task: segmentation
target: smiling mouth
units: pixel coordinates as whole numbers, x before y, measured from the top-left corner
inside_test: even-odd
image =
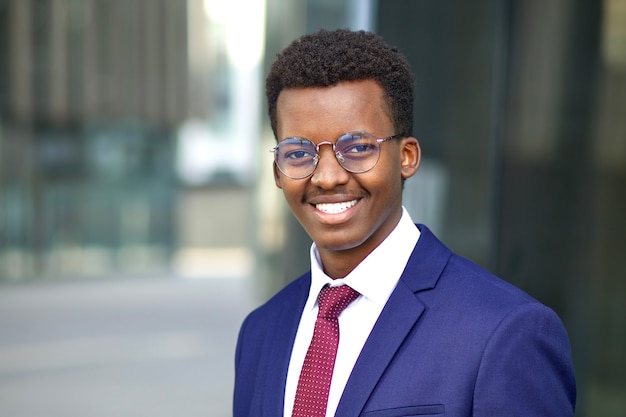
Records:
[[[328,214],[336,214],[341,213],[347,210],[355,205],[359,201],[356,199],[354,200],[345,202],[337,203],[321,203],[315,205],[316,209]]]

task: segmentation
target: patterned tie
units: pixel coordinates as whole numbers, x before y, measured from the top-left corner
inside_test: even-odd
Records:
[[[345,285],[337,287],[324,286],[318,297],[319,310],[314,329],[314,333],[303,364],[297,387],[292,417],[324,417],[326,413],[327,403],[339,339],[339,331],[338,316],[348,305],[358,297],[360,293]]]

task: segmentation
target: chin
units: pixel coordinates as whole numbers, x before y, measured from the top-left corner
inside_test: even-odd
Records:
[[[319,248],[329,251],[346,251],[358,248],[362,246],[367,240],[367,238],[358,238],[347,236],[324,236],[323,238],[313,239],[318,247]]]

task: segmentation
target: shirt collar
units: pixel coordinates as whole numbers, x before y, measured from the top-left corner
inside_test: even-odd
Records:
[[[333,280],[324,273],[318,250],[314,242],[310,249],[311,264],[311,286],[308,300],[305,309],[311,309],[315,306],[318,293],[324,285],[336,286],[341,285],[348,285],[373,302],[381,306],[385,304],[397,283],[420,236],[420,232],[413,222],[407,210],[403,207],[402,215],[400,221],[386,239],[373,251],[351,272],[344,278]]]

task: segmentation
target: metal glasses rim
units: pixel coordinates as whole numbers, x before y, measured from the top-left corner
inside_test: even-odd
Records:
[[[336,142],[325,141],[321,142],[317,145],[311,140],[305,137],[299,136],[290,136],[292,137],[287,137],[279,141],[278,144],[268,150],[270,152],[275,153],[279,146],[281,142],[290,139],[299,139],[308,141],[312,143],[317,148],[324,144],[330,144],[335,146]],[[343,136],[352,133],[367,133],[373,135],[379,143],[382,143],[394,139],[395,139],[407,136],[401,133],[395,134],[385,138],[377,137],[375,135],[365,131],[349,131],[339,136],[336,140],[337,140]]]
[[[275,154],[279,147],[280,143],[288,139],[298,139],[305,140],[313,144],[316,149],[318,159],[316,159],[311,172],[302,176],[293,176],[286,173],[276,161],[276,155],[274,163],[282,174],[292,179],[303,179],[312,175],[315,171],[317,167],[319,159],[319,147],[325,144],[331,144],[336,155],[336,141],[343,136],[352,133],[366,133],[374,136],[377,142],[380,143],[407,136],[401,133],[395,134],[384,138],[378,137],[369,132],[363,131],[349,131],[339,136],[335,142],[325,141],[316,144],[311,140],[305,137],[295,136],[284,138],[275,146],[268,150]],[[359,174],[367,172],[374,168],[378,162],[379,158],[377,158],[376,162],[368,169],[361,171],[356,171],[346,168],[339,160],[339,163],[344,170],[351,173]]]

